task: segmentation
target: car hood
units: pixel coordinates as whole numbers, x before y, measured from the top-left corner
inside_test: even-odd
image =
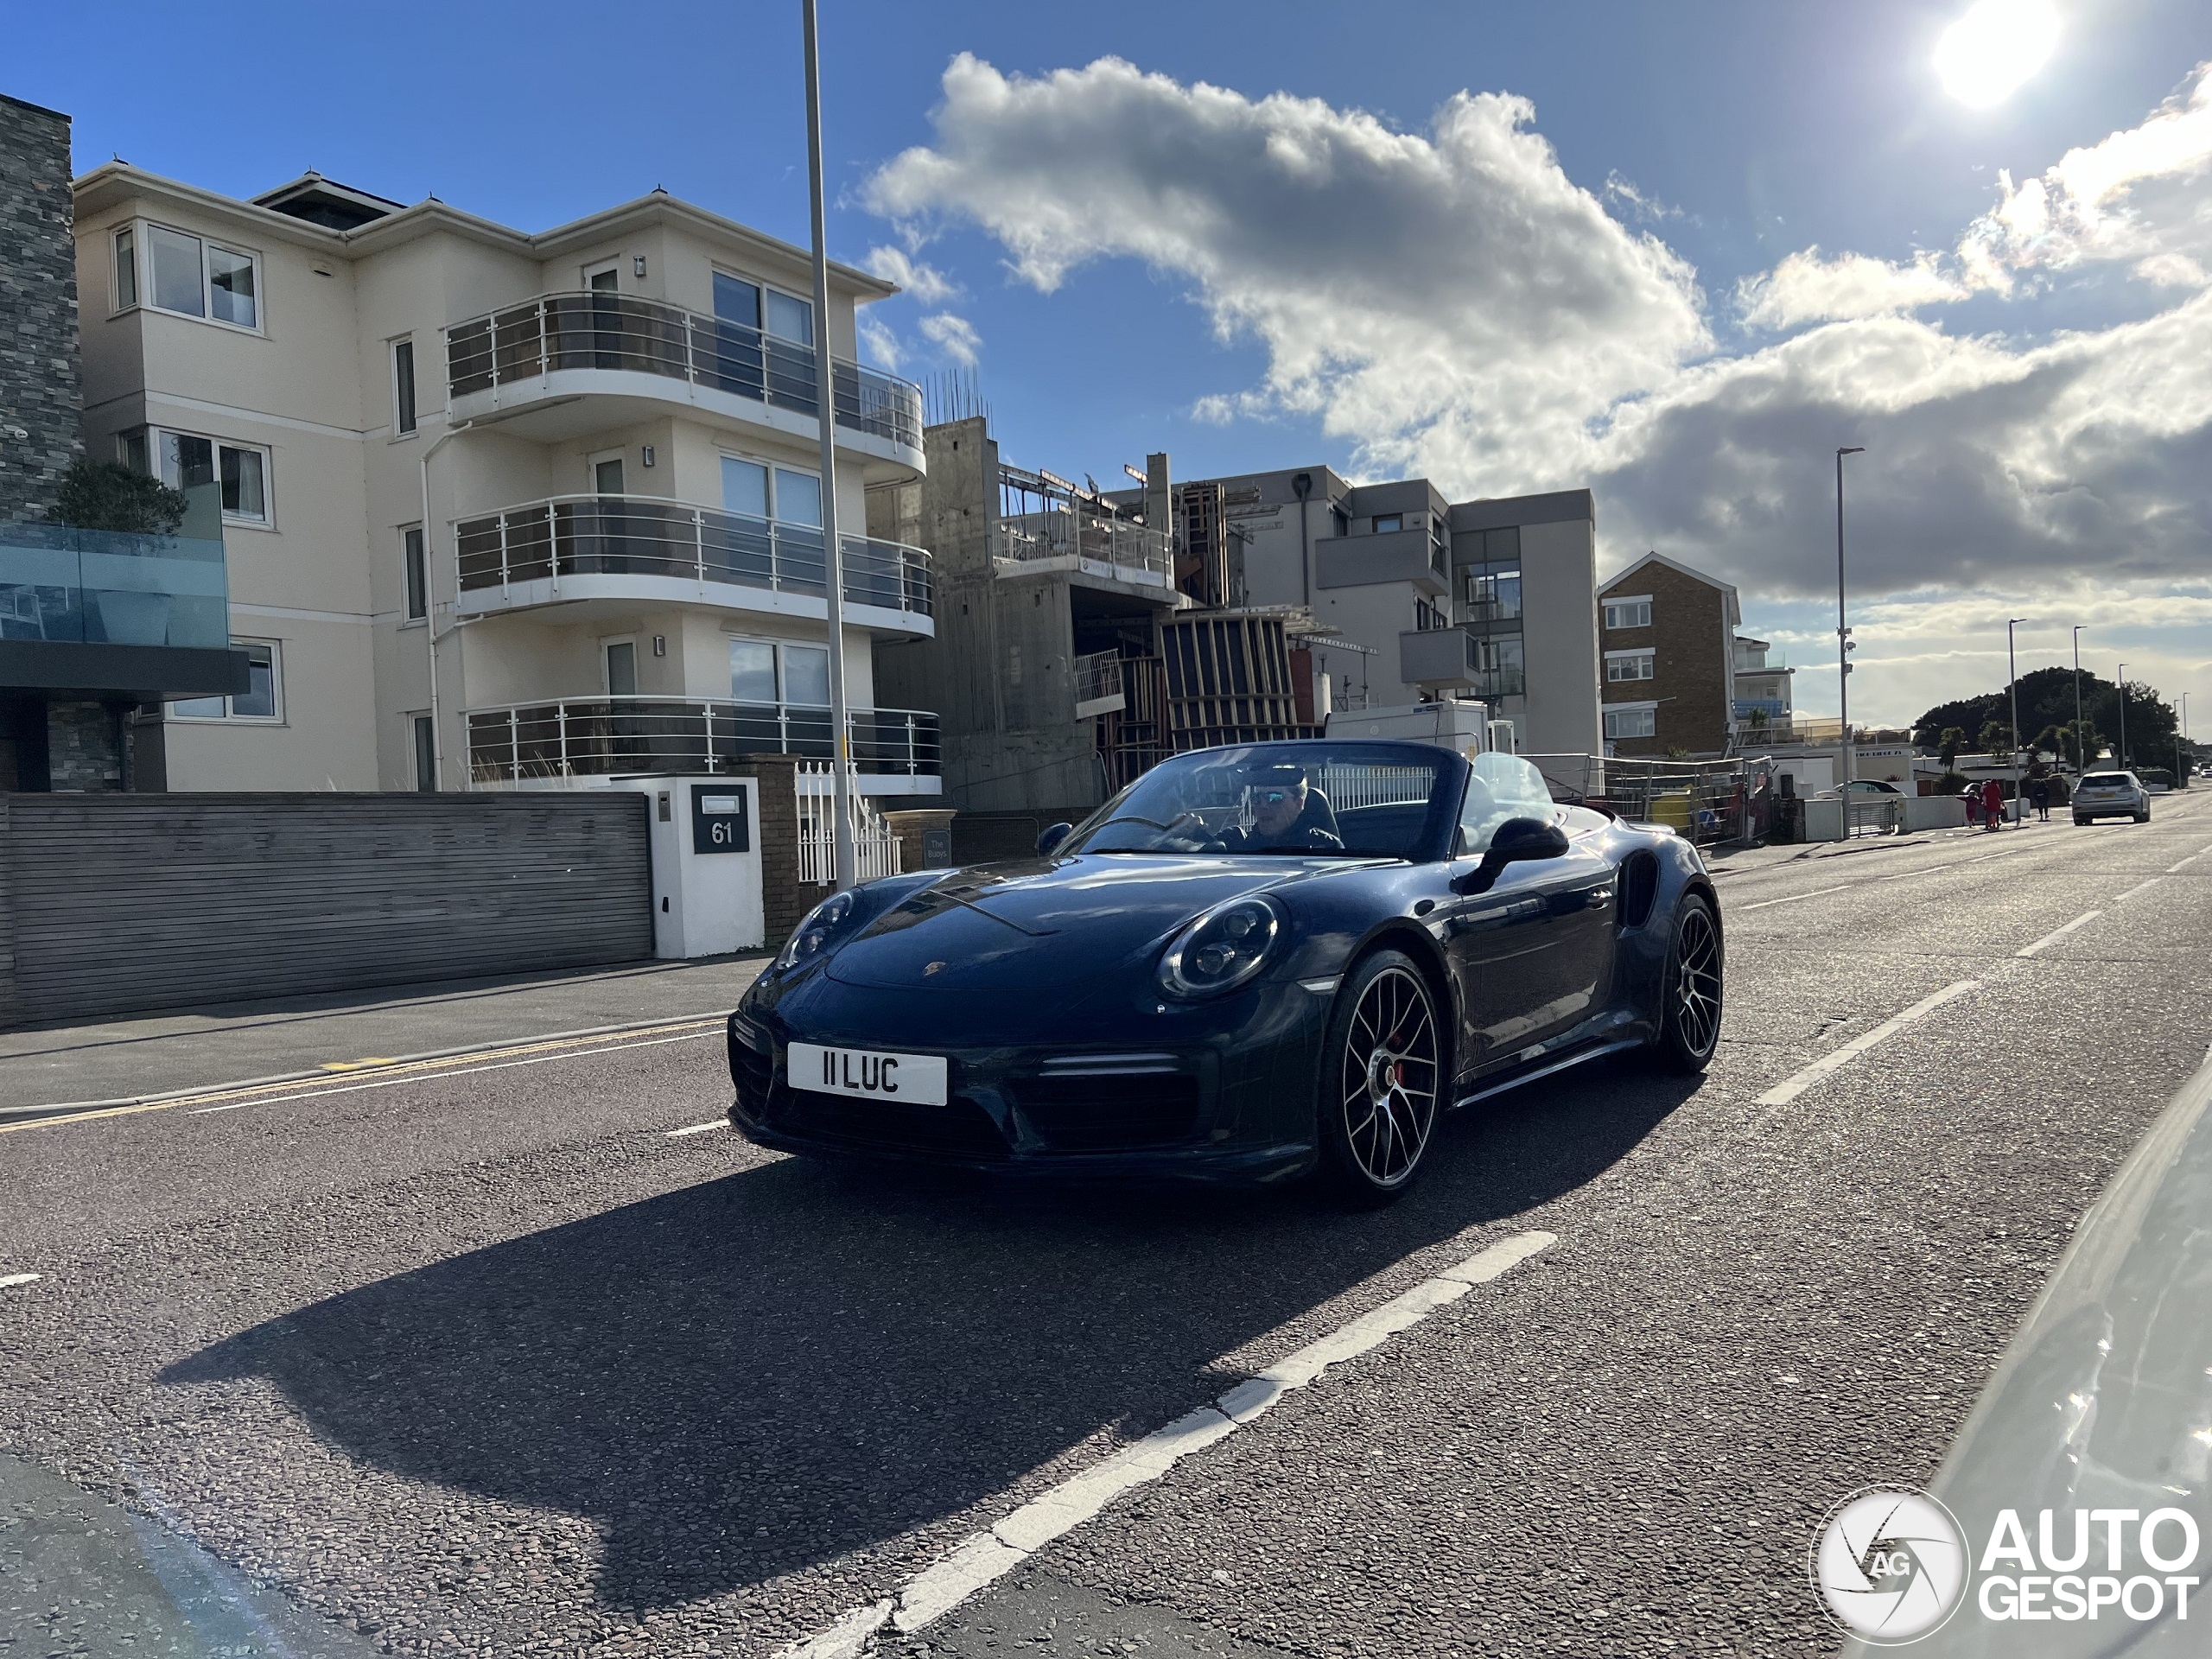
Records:
[[[1242,894],[1276,888],[1351,868],[1344,861],[1094,855],[1006,862],[955,871],[898,902],[835,952],[826,971],[848,984],[902,989],[1033,991],[1061,988],[1098,977],[1155,943],[1203,909]]]

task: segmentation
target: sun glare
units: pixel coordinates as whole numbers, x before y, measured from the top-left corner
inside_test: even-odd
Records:
[[[2038,71],[2049,59],[2058,36],[2058,19],[2050,0],[1978,0],[1940,37],[1933,64],[1948,92],[1969,106],[1986,109],[2002,102]]]

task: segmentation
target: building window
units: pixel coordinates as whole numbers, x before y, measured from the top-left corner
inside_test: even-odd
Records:
[[[400,435],[412,434],[417,430],[416,397],[414,347],[411,339],[396,341],[392,347],[392,363],[395,431]]]
[[[150,278],[150,304],[161,309],[251,330],[258,330],[259,260],[255,255],[164,226],[149,225],[143,226]],[[140,283],[135,263],[128,264],[137,238],[127,230],[117,234],[118,302],[126,304],[137,304]]]
[[[1605,653],[1605,679],[1610,683],[1651,680],[1654,677],[1655,652],[1648,651]]]
[[[182,490],[219,481],[224,518],[232,522],[264,524],[269,522],[269,455],[264,448],[216,441],[204,436],[156,429],[151,430],[153,457],[158,475],[172,487]],[[126,438],[125,455],[136,454]]]
[[[1477,566],[1465,568],[1464,584],[1465,620],[1479,624],[1515,620],[1522,616],[1521,572],[1517,567]]]
[[[249,684],[246,691],[230,697],[219,696],[182,700],[168,705],[172,718],[192,721],[226,721],[281,723],[283,717],[279,647],[276,643],[232,639],[232,647],[245,653],[248,659]]]
[[[1607,740],[1650,738],[1656,734],[1655,709],[1650,705],[1606,709],[1604,718],[1604,735]]]
[[[118,311],[131,308],[138,304],[135,228],[126,227],[116,232],[114,240],[115,304]]]
[[[437,789],[437,760],[431,716],[426,713],[410,715],[411,743],[416,788],[419,792],[435,792]]]
[[[1449,619],[1441,610],[1424,599],[1417,598],[1415,604],[1415,629],[1420,632],[1438,631],[1449,626]]]
[[[827,647],[734,639],[730,643],[731,695],[734,701],[762,704],[785,703],[826,709],[830,703],[828,656]]]
[[[419,620],[427,618],[429,607],[427,560],[423,529],[419,526],[411,526],[402,531],[404,589],[404,616],[407,620]]]
[[[759,518],[774,518],[785,524],[819,527],[822,521],[821,486],[818,475],[723,454],[721,460],[724,511]]]
[[[811,302],[771,289],[765,290],[766,333],[774,337],[802,346],[813,345],[813,320]]]
[[[1647,627],[1651,626],[1651,600],[1649,595],[1606,601],[1604,607],[1604,626],[1609,630]]]
[[[1371,533],[1381,534],[1399,531],[1404,528],[1402,512],[1373,516],[1371,523]]]

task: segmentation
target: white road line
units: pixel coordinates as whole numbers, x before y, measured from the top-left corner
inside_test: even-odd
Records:
[[[1758,1097],[1757,1105],[1774,1106],[1789,1103],[1815,1084],[1908,1026],[1957,997],[1980,988],[1980,981],[1969,979],[1954,982],[1855,1039],[1843,1044]]]
[[[1743,912],[1771,906],[1793,903],[1845,890],[1859,883],[1847,883],[1823,888],[1787,897],[1732,907],[1737,912]]]
[[[188,1115],[207,1115],[227,1112],[254,1105],[283,1104],[353,1092],[420,1083],[430,1083],[493,1071],[582,1058],[626,1050],[697,1039],[716,1034],[711,1031],[619,1045],[609,1045],[518,1060],[348,1084],[327,1090],[282,1095],[193,1109]]]
[[[925,1627],[1019,1565],[1046,1543],[1089,1522],[1122,1493],[1165,1475],[1179,1460],[1238,1431],[1260,1417],[1289,1391],[1304,1386],[1331,1365],[1372,1350],[1479,1284],[1495,1279],[1556,1241],[1552,1234],[1533,1231],[1509,1237],[1430,1278],[1224,1392],[1217,1400],[1112,1454],[965,1539],[906,1584],[899,1594],[852,1611],[806,1641],[784,1648],[777,1659],[856,1659],[887,1624],[905,1634]]]
[[[2110,902],[2115,905],[2157,884],[2160,877],[2153,877],[2115,896]]]
[[[2212,852],[2212,847],[2208,847],[2185,857],[2168,868],[2164,873],[2169,874],[2177,873],[2188,865]]]
[[[2076,918],[2016,952],[2018,957],[2033,957],[2052,944],[2101,914],[2101,909],[2094,909]]]
[[[718,1119],[710,1122],[664,1131],[665,1138],[683,1138],[730,1127],[726,1119]]]
[[[37,1282],[43,1276],[36,1273],[18,1273],[0,1276],[0,1289],[10,1288]]]

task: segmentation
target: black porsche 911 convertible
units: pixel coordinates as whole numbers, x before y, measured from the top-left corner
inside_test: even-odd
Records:
[[[1443,1109],[1601,1056],[1640,1047],[1662,1065],[1694,1071],[1713,1056],[1722,1013],[1723,945],[1713,886],[1694,847],[1668,830],[1554,802],[1526,760],[1402,742],[1316,741],[1213,748],[1167,760],[1076,826],[1046,830],[1032,859],[892,876],[832,896],[806,917],[728,1021],[734,1126],[759,1144],[799,1153],[856,1153],[1052,1175],[1275,1182],[1318,1169],[1356,1200],[1387,1201],[1417,1177]]]

